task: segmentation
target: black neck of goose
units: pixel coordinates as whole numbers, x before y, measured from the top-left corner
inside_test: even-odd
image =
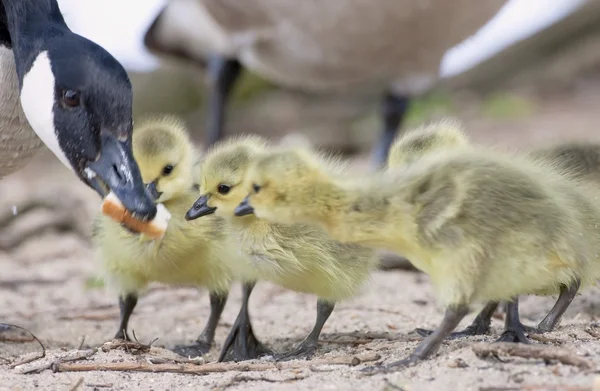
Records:
[[[7,46],[13,48],[19,81],[22,82],[24,74],[31,66],[36,57],[45,47],[44,40],[62,35],[70,31],[65,22],[56,0],[0,0],[2,9],[0,11],[0,45],[8,38],[10,42]]]

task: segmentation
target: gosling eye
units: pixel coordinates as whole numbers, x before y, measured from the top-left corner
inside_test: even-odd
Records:
[[[261,187],[256,184],[253,184],[253,189],[255,193],[258,193],[260,191]]]
[[[220,194],[224,195],[228,194],[232,187],[226,184],[220,184],[217,189]]]
[[[80,105],[80,92],[76,90],[72,90],[68,89],[62,91],[62,97],[61,99],[64,106],[72,108],[77,107]]]
[[[163,176],[167,176],[171,174],[174,168],[173,165],[169,164],[165,166],[162,171]]]

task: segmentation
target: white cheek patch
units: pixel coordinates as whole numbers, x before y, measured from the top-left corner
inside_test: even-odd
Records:
[[[54,103],[55,79],[53,75],[49,58],[45,50],[38,55],[29,71],[24,77],[20,97],[22,107],[28,121],[37,135],[52,152],[60,159],[63,164],[72,169],[71,164],[60,147],[54,123],[53,107]]]

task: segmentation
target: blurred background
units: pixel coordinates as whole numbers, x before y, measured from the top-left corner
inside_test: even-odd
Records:
[[[569,139],[600,139],[597,129],[600,114],[600,2],[595,0],[542,1],[508,0],[490,23],[447,51],[440,62],[440,80],[412,100],[402,128],[407,128],[438,118],[450,116],[460,119],[476,142],[522,148]],[[100,200],[59,163],[48,151],[37,156],[26,168],[0,181],[0,258],[13,272],[3,278],[26,281],[32,269],[27,266],[39,262],[36,273],[48,276],[85,270],[90,286],[94,284],[89,243],[91,218],[98,211]],[[174,52],[150,50],[144,45],[145,32],[168,4],[169,0],[102,0],[61,0],[60,5],[68,24],[76,32],[98,42],[122,62],[129,72],[134,88],[134,118],[153,113],[176,114],[186,121],[196,142],[201,145],[206,134],[207,96],[207,62],[191,55],[193,42],[184,40]],[[289,137],[305,139],[314,145],[351,156],[358,169],[369,170],[369,154],[380,132],[380,100],[367,95],[348,93],[318,93],[283,87],[258,75],[250,69],[244,72],[233,91],[225,125],[225,134],[256,133],[274,139]],[[418,44],[418,36],[395,37],[397,45]],[[435,32],[438,24],[419,26],[418,31]],[[398,8],[412,2],[397,0]],[[182,5],[199,0],[178,0]],[[235,1],[221,0],[224,5]],[[12,282],[3,283],[10,289]]]

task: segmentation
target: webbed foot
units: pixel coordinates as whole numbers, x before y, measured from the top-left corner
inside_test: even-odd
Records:
[[[525,334],[525,326],[520,322],[518,306],[518,298],[514,298],[513,300],[507,303],[507,307],[505,323],[505,329],[500,338],[495,342],[507,342],[522,343],[529,344],[530,342],[527,338]]]
[[[305,340],[296,348],[289,352],[276,355],[275,358],[276,361],[287,361],[297,359],[309,359],[317,352],[318,344],[311,341]]]
[[[254,335],[248,311],[248,305],[249,297],[256,283],[245,283],[243,287],[242,307],[225,342],[219,357],[218,362],[235,361],[240,361],[258,358],[265,355],[270,355],[274,353],[262,344]]]
[[[461,331],[451,333],[446,339],[457,339],[467,337],[469,336],[482,335],[489,333],[490,329],[491,319],[499,303],[497,302],[489,302],[480,312],[471,324],[463,330]],[[432,334],[433,330],[418,328],[414,330],[422,337],[426,337]]]
[[[235,361],[235,362],[259,358],[259,357],[272,354],[272,351],[263,345],[254,335],[250,322],[249,317],[240,313],[233,326],[225,342],[218,360],[220,362]]]
[[[519,343],[530,344],[531,343],[525,334],[525,330],[522,328],[513,329],[504,331],[500,337],[494,342],[504,342]]]
[[[182,356],[187,357],[200,357],[206,354],[210,351],[212,344],[210,343],[198,341],[190,345],[179,345],[175,346],[172,350],[176,353]]]
[[[361,372],[366,375],[384,374],[398,371],[407,368],[416,364],[421,360],[417,357],[412,355],[404,359],[385,365],[376,366],[372,366],[361,369],[360,373]]]

